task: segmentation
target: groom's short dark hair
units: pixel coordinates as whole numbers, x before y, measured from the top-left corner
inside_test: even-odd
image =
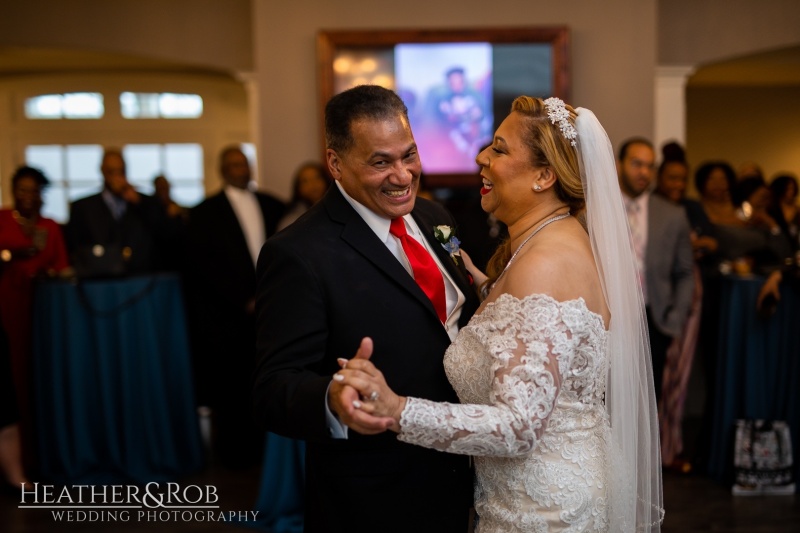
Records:
[[[325,109],[325,127],[326,147],[342,154],[352,147],[353,141],[351,126],[353,122],[362,119],[371,119],[378,120],[390,118],[400,115],[407,119],[408,115],[407,107],[395,92],[377,85],[359,85],[336,95],[329,100]]]

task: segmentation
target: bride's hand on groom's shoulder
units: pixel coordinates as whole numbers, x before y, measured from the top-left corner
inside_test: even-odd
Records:
[[[486,274],[477,268],[474,264],[471,258],[464,249],[460,249],[460,254],[464,262],[464,266],[473,278],[474,282],[477,287],[481,287],[488,278]]]
[[[405,405],[406,399],[394,393],[386,382],[382,373],[369,361],[372,351],[372,340],[365,337],[354,359],[339,359],[339,363],[342,369],[333,376],[334,383],[356,390],[358,397],[352,399],[352,405],[354,409],[372,418],[388,422],[387,428],[399,433],[400,428],[399,424],[400,416]]]

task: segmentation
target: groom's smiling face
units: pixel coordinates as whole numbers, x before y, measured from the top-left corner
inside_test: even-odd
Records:
[[[407,214],[413,209],[421,171],[421,165],[415,141],[407,120],[403,115],[382,119],[358,119],[351,124],[352,146],[341,154],[329,148],[327,152],[328,164],[334,178],[338,180],[348,195],[381,217],[392,219]]]

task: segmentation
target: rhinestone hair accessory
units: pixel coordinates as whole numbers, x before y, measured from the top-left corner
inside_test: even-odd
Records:
[[[543,100],[550,120],[553,125],[557,125],[564,137],[568,140],[572,146],[576,146],[577,132],[575,128],[569,121],[569,113],[566,109],[564,102],[560,99],[556,97],[551,97]]]

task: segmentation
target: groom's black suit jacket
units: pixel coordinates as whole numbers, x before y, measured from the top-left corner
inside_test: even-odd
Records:
[[[268,240],[262,249],[257,268],[258,363],[254,391],[256,415],[267,430],[307,441],[306,464],[306,532],[406,531],[463,533],[467,526],[467,510],[471,503],[472,479],[467,458],[401,443],[392,432],[367,437],[350,430],[348,440],[331,438],[325,416],[326,394],[332,376],[338,369],[336,357],[352,358],[365,335],[374,339],[373,363],[383,372],[389,385],[399,394],[441,401],[458,402],[442,367],[443,354],[451,342],[430,301],[400,263],[334,186],[323,200],[292,225]],[[412,215],[466,298],[459,322],[463,327],[479,305],[461,260],[457,266],[433,235],[433,226],[444,224],[456,227],[453,218],[439,205],[418,198]]]

